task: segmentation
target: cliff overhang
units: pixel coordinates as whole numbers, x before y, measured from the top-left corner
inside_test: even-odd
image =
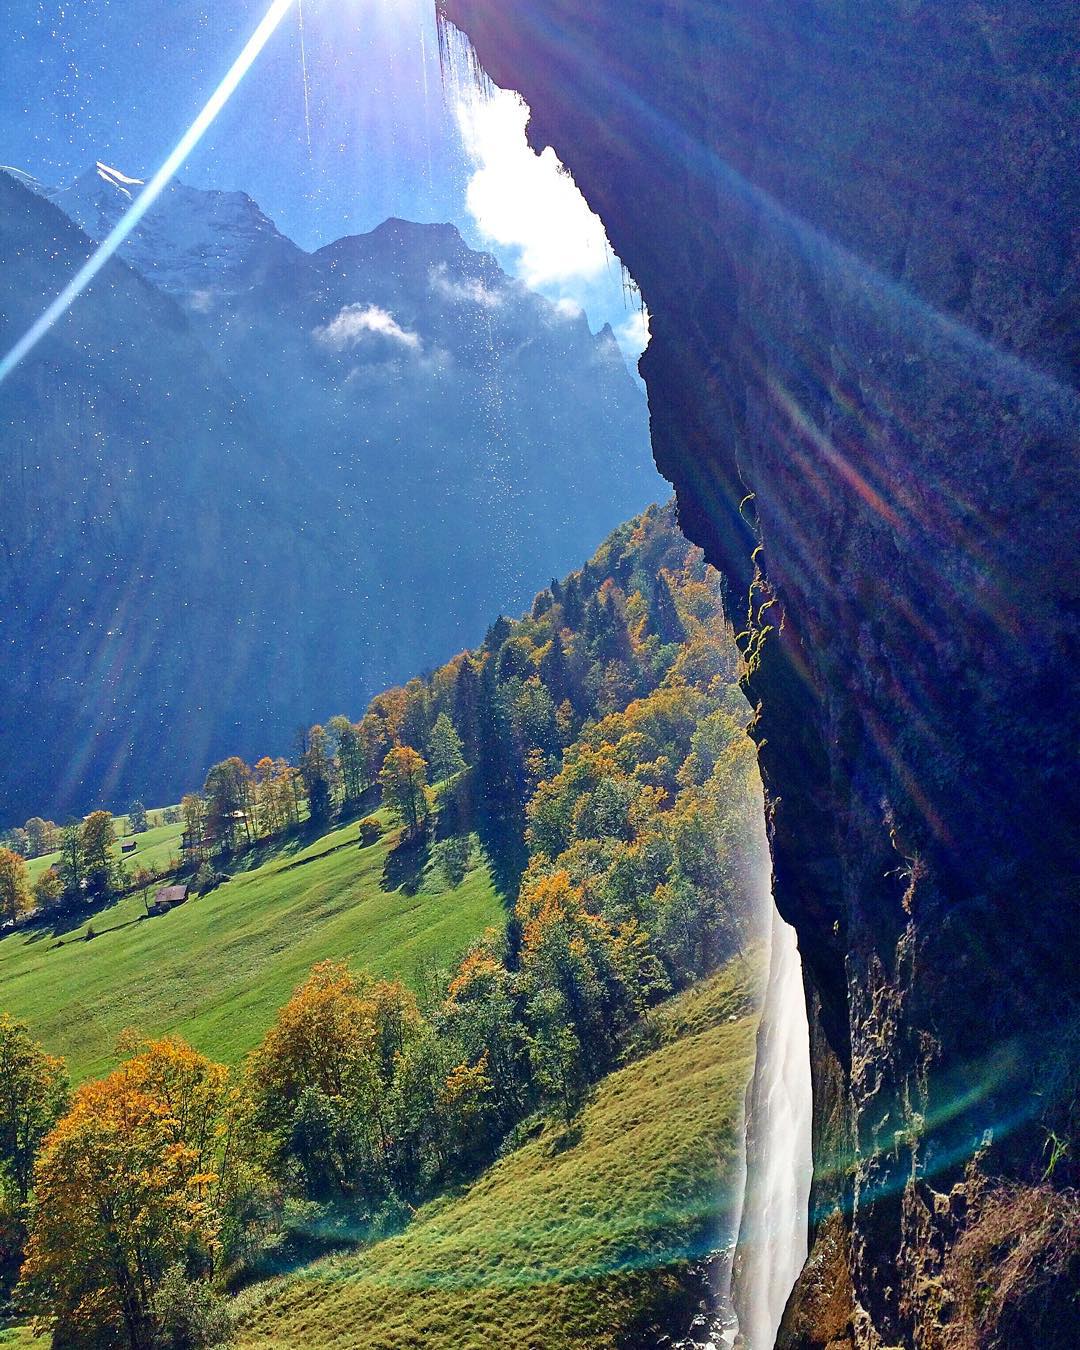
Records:
[[[816,1094],[812,1277],[795,1295],[782,1339],[787,1345],[949,1346],[971,1326],[954,1256],[998,1189],[1076,1184],[1076,1146],[1046,1174],[1048,1139],[1068,1139],[1076,1128],[1077,992],[1075,723],[1078,283],[1075,186],[1078,139],[1075,11],[1056,0],[931,3],[757,0],[440,0],[444,17],[468,36],[487,75],[528,100],[533,146],[552,145],[597,213],[649,307],[653,340],[643,360],[657,464],[676,487],[682,526],[729,579],[731,613],[744,649],[768,803],[777,906],[798,931],[807,985]],[[814,1273],[841,1263],[848,1286],[845,1315],[830,1300],[827,1339],[812,1314]],[[1035,1304],[1011,1323],[1042,1346],[1076,1334],[1075,1303],[1053,1332]],[[989,1322],[967,1344],[1001,1344]]]

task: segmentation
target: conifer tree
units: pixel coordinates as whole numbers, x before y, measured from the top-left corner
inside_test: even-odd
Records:
[[[430,763],[434,781],[445,781],[461,771],[466,767],[462,752],[462,741],[451,719],[446,713],[442,711],[436,720],[430,738]]]

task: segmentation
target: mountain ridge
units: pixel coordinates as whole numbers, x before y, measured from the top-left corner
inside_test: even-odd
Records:
[[[295,727],[329,704],[346,705],[477,640],[493,612],[523,608],[537,588],[657,495],[643,396],[620,357],[579,315],[565,315],[466,245],[454,228],[393,221],[306,255],[259,212],[257,228],[193,248],[190,215],[169,224],[168,198],[104,270],[0,391],[0,493],[13,505],[0,527],[0,639],[8,656],[4,691],[24,709],[22,724],[5,729],[0,816],[6,822],[42,805],[57,818],[105,795],[170,795],[221,747],[284,752]],[[9,346],[58,292],[94,246],[53,196],[0,172],[0,341]],[[613,484],[608,503],[583,488],[582,469]],[[193,191],[185,202],[244,205],[250,198]],[[93,172],[115,210],[128,189]]]

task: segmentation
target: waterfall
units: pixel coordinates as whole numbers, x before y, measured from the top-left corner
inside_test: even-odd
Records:
[[[756,1067],[748,1098],[746,1129],[746,1184],[735,1265],[733,1300],[739,1323],[739,1343],[743,1350],[772,1350],[787,1300],[808,1254],[808,1207],[812,1168],[811,1137],[812,1109],[808,1027],[800,961],[795,932],[773,908],[768,977],[758,1037]]]

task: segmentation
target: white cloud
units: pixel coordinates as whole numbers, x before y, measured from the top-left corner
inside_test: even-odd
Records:
[[[649,314],[646,308],[643,306],[633,312],[626,321],[616,329],[616,336],[622,349],[632,360],[636,360],[648,346],[650,339]]]
[[[418,333],[403,329],[389,312],[375,305],[353,303],[343,307],[329,323],[314,330],[314,337],[324,345],[339,350],[355,345],[368,335],[379,335],[414,351],[420,351],[422,344]]]
[[[429,274],[429,281],[432,291],[446,299],[453,301],[473,303],[483,308],[496,309],[505,303],[505,295],[487,286],[478,278],[453,279],[449,276],[447,267],[444,263],[432,269]]]
[[[580,318],[584,313],[582,305],[576,300],[570,297],[562,297],[554,302],[554,307],[560,318],[570,321]]]
[[[481,233],[494,244],[518,250],[519,274],[530,287],[566,286],[598,280],[610,267],[611,255],[604,228],[550,147],[537,156],[525,140],[529,109],[515,92],[497,90],[491,98],[463,94],[457,99],[456,114],[466,152],[474,167],[466,191],[466,204]]]

